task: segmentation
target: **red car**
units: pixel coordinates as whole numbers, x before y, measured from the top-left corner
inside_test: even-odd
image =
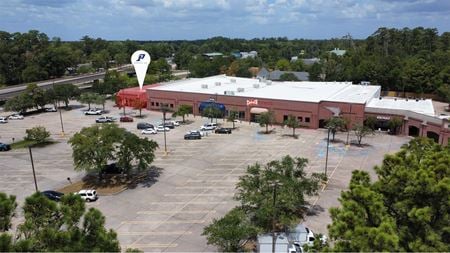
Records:
[[[120,117],[120,122],[133,122],[133,118],[128,116],[124,116]]]

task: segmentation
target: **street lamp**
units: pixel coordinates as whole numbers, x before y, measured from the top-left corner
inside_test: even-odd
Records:
[[[31,146],[28,146],[29,152],[32,168],[33,175],[35,187],[35,191],[38,192],[38,188],[37,183],[35,172],[34,163],[32,153]]]
[[[273,187],[273,206],[272,225],[272,253],[275,253],[276,237],[275,233],[276,227],[275,216],[276,218],[276,201],[277,191],[277,187],[283,185],[277,180],[273,180],[269,185]]]
[[[163,114],[163,128],[164,132],[163,130],[164,136],[164,151],[166,156],[167,154],[167,149],[166,132],[166,128],[165,130],[166,126],[165,124],[166,118],[166,114],[169,110],[167,106],[167,104],[161,104],[161,108],[160,108]]]
[[[325,176],[327,180],[327,170],[328,160],[329,146],[330,136],[331,128],[328,128],[327,143],[326,150],[326,154],[325,169]]]
[[[65,136],[64,129],[63,121],[62,117],[62,113],[60,107],[60,103],[59,98],[58,100],[55,96],[55,98],[57,101],[57,109],[59,112],[61,128],[61,136],[63,137]],[[55,95],[56,97],[55,90],[55,84],[53,80],[52,84],[53,92]]]

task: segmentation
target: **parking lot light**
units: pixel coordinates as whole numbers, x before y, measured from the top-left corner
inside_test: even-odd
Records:
[[[32,168],[33,175],[35,187],[35,191],[38,192],[38,188],[37,183],[35,172],[34,163],[31,147],[32,146],[28,146],[29,152]]]

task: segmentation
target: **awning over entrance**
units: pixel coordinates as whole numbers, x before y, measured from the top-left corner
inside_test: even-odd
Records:
[[[250,109],[250,113],[255,114],[259,114],[263,113],[268,112],[268,109],[264,108],[254,107]]]

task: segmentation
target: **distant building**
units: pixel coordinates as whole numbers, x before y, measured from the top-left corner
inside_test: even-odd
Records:
[[[292,62],[296,62],[298,60],[298,56],[292,56],[290,61]]]
[[[320,61],[320,59],[315,57],[314,58],[302,59],[303,63],[306,65],[312,65],[316,63],[319,63]]]
[[[256,58],[258,54],[256,51],[252,51],[248,52],[240,52],[240,58],[244,59],[247,58]]]
[[[169,57],[165,58],[165,59],[168,65],[169,64],[171,66],[171,70],[176,70],[177,66],[177,65],[174,61],[174,57]]]
[[[275,80],[273,81],[279,80],[283,74],[291,73],[297,77],[298,81],[308,81],[309,79],[309,73],[307,72],[284,71],[277,70],[273,71],[269,71],[265,68],[262,68],[257,75],[258,78],[260,78],[268,80]]]
[[[217,52],[214,52],[210,53],[206,53],[202,54],[203,56],[209,58],[207,59],[212,59],[216,57],[221,57],[224,55],[221,53]]]
[[[346,50],[342,50],[338,48],[336,48],[330,51],[329,52],[333,54],[336,54],[338,56],[343,56],[346,52]]]

